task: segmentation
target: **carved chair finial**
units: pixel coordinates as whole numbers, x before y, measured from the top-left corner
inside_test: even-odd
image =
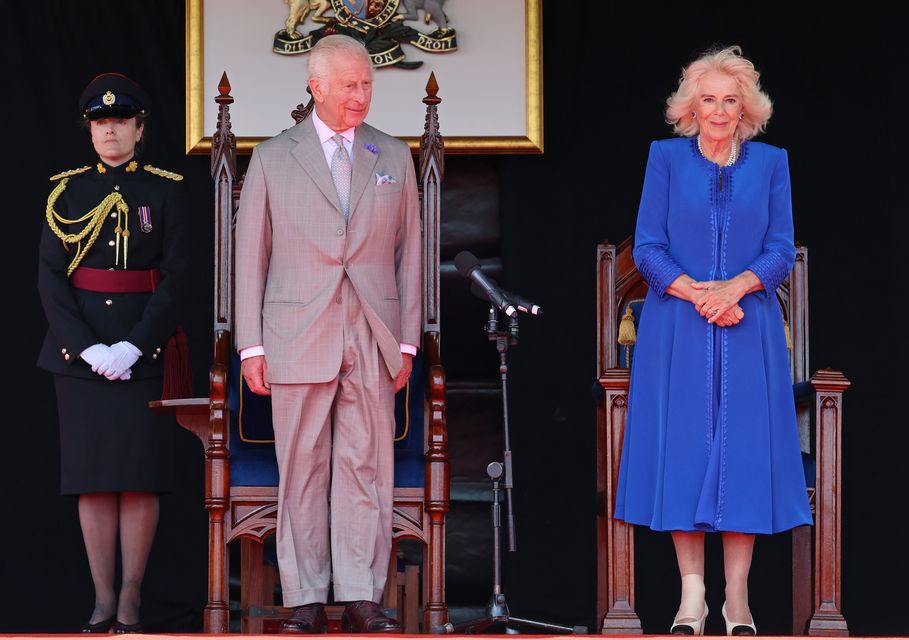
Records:
[[[228,97],[230,93],[231,87],[229,80],[227,76],[226,71],[224,71],[220,80],[218,84],[219,97]]]
[[[438,96],[438,91],[439,87],[435,77],[434,72],[431,72],[429,79],[426,86],[427,95],[423,100],[424,104],[431,105],[436,105],[442,101]]]
[[[310,96],[309,102],[305,105],[302,103],[298,104],[291,114],[292,119],[297,123],[299,123],[306,119],[311,113],[314,108],[314,98]],[[311,96],[312,94],[311,90],[308,86],[306,90]]]

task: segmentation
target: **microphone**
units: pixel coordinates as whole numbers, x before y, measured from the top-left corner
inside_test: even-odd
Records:
[[[543,315],[543,311],[541,307],[517,294],[507,291],[503,289],[499,289],[502,293],[519,311],[532,315],[539,316]],[[475,282],[471,283],[471,293],[476,297],[482,299],[486,299],[485,291]],[[495,286],[498,286],[495,280],[489,279]]]
[[[463,251],[455,256],[454,262],[457,269],[462,275],[471,280],[483,291],[485,297],[496,307],[510,317],[516,315],[516,309],[495,283],[482,272],[478,259],[471,252]]]

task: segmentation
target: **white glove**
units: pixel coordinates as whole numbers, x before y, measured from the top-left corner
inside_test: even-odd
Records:
[[[97,368],[107,357],[110,351],[110,347],[102,343],[98,343],[87,348],[79,355],[83,360],[90,365],[93,371],[97,373]]]
[[[138,348],[126,341],[122,341],[111,345],[109,353],[106,359],[97,367],[96,372],[110,380],[121,379],[131,368],[142,354]]]

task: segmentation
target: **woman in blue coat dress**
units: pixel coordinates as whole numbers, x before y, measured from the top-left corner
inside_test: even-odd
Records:
[[[651,143],[635,236],[634,259],[649,288],[640,319],[632,369],[628,411],[616,501],[616,519],[672,533],[682,582],[682,599],[671,633],[702,635],[707,612],[704,581],[704,532],[722,531],[726,582],[723,612],[728,635],[754,635],[756,631],[749,609],[747,583],[755,535],[773,533],[812,523],[801,460],[784,323],[775,291],[791,269],[795,257],[787,151],[752,140],[766,125],[773,107],[759,86],[759,74],[737,46],[708,52],[685,68],[677,91],[668,99],[667,119],[681,137]]]

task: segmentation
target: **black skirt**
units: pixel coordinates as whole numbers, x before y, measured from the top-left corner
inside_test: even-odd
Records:
[[[125,381],[108,381],[104,378],[90,379],[55,375],[61,442],[61,493],[65,495],[101,492],[168,492],[172,489],[174,458],[174,422],[170,417],[154,415],[148,407],[148,401],[160,398],[163,380],[159,377]]]

